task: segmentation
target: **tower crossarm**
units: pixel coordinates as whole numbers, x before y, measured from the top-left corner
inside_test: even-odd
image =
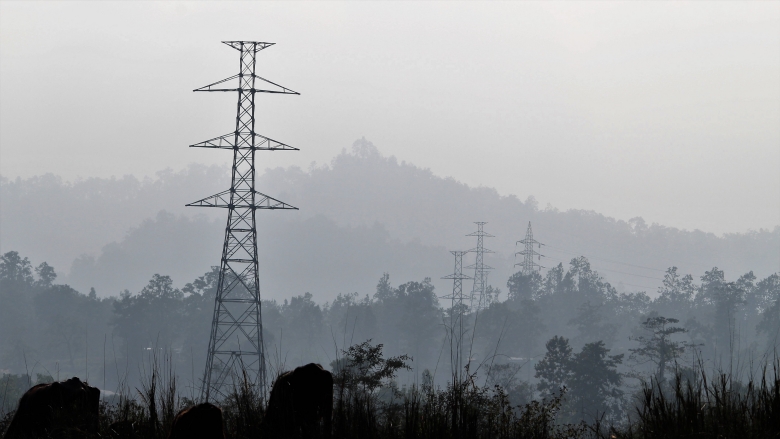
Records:
[[[463,268],[470,269],[476,269],[480,266],[482,270],[490,270],[494,269],[494,267],[487,265],[483,263],[484,264],[471,264]]]
[[[185,206],[204,207],[214,207],[236,209],[285,209],[298,210],[298,208],[256,191],[251,192],[247,191],[243,192],[235,191],[235,197],[231,202],[231,191],[227,190],[222,192],[188,204]],[[254,197],[251,197],[253,192]],[[253,203],[252,198],[255,198]]]
[[[222,41],[222,43],[227,45],[237,50],[242,51],[246,51],[248,46],[252,46],[251,50],[255,53],[273,45],[276,43],[262,42],[257,42],[235,41]]]
[[[265,93],[290,94],[301,95],[299,93],[254,74],[250,74],[246,75],[242,74],[238,74],[199,88],[192,90],[196,92],[202,91],[217,92],[233,92],[237,91],[255,93]],[[227,83],[236,79],[240,79],[240,82],[244,82],[246,78],[243,76],[249,76],[252,78],[259,80],[276,87],[276,89],[271,89],[257,88],[253,86],[249,88],[243,88],[240,84],[236,87],[230,87]],[[216,87],[222,85],[222,87]]]
[[[541,246],[545,245],[534,239],[523,239],[518,241],[517,240],[516,244],[519,243],[526,245],[524,244],[531,244],[531,245],[535,244],[539,246]]]
[[[515,252],[515,255],[524,255],[528,254],[532,256],[539,256],[544,257],[546,256],[535,251],[526,252],[524,249],[523,251]]]
[[[466,236],[472,236],[491,237],[496,237],[493,235],[485,232],[479,231],[480,232],[475,232],[465,235]],[[470,250],[468,251],[473,251],[471,250]]]
[[[453,274],[442,277],[441,279],[458,280],[466,280],[471,279],[473,278],[469,276],[464,274]],[[465,267],[468,268],[470,267]]]
[[[194,144],[189,147],[200,147],[204,148],[254,150],[293,150],[297,151],[299,149],[270,138],[251,132],[233,132],[218,137]]]

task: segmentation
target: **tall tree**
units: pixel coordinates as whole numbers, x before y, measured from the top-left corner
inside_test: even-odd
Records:
[[[539,379],[538,388],[543,395],[548,396],[558,392],[569,383],[571,376],[572,349],[567,338],[556,336],[545,343],[547,351],[543,359],[534,366],[535,372],[535,377]]]
[[[149,282],[136,296],[126,292],[121,295],[121,299],[114,302],[114,315],[112,321],[116,334],[122,338],[131,357],[140,353],[140,349],[155,346],[168,346],[178,340],[182,327],[180,322],[184,310],[183,303],[184,294],[178,289],[174,288],[170,276],[155,274]]]
[[[325,333],[324,328],[324,317],[320,305],[314,302],[312,294],[308,292],[302,295],[292,297],[288,303],[287,299],[281,309],[284,323],[284,337],[288,339],[287,344],[298,347],[302,356],[294,360],[304,362],[317,358],[319,346],[326,340],[322,338]]]
[[[34,297],[35,313],[44,332],[45,339],[40,341],[45,344],[48,354],[58,359],[67,356],[69,367],[74,368],[74,354],[84,352],[86,331],[89,318],[89,299],[66,285],[56,285],[46,288]]]
[[[381,277],[377,285],[376,292],[373,298],[380,302],[391,299],[394,295],[394,290],[391,285],[390,280],[389,273],[385,272]]]
[[[514,326],[515,330],[514,334],[516,338],[515,345],[520,353],[527,357],[531,357],[533,352],[538,348],[539,337],[541,336],[542,332],[546,330],[546,326],[540,316],[541,310],[535,301],[525,300],[520,303],[520,307],[515,313],[517,319]]]
[[[680,322],[676,319],[659,316],[651,316],[642,322],[642,334],[630,338],[639,343],[640,347],[629,349],[631,353],[629,358],[640,363],[653,362],[657,367],[656,375],[659,381],[664,381],[667,364],[673,361],[685,352],[686,343],[671,339],[676,334],[680,334],[688,332],[685,328],[674,325]]]
[[[372,303],[371,299],[366,295],[361,301],[357,292],[349,294],[339,294],[333,302],[325,306],[324,311],[327,323],[333,332],[338,335],[338,340],[345,346],[349,346],[358,340],[372,339],[375,337],[376,325],[376,318],[371,307]]]
[[[25,257],[21,257],[17,251],[10,251],[0,256],[0,335],[0,363],[6,368],[24,366],[23,357],[33,349],[33,335],[37,326],[34,320],[34,309],[32,300],[34,287],[34,283],[30,261]]]
[[[581,300],[596,302],[605,302],[617,299],[617,293],[615,289],[610,283],[605,281],[597,272],[591,269],[591,265],[586,257],[582,256],[574,258],[570,261],[570,268],[568,273],[576,283],[577,292]]]
[[[219,266],[212,266],[211,270],[186,285],[181,289],[184,296],[182,309],[184,316],[181,323],[181,327],[183,335],[182,342],[185,348],[183,352],[191,364],[201,364],[205,359],[207,353],[219,276]],[[273,346],[273,340],[267,333],[266,327],[264,327],[264,343],[269,346]],[[264,321],[267,311],[264,304],[262,309]]]
[[[689,274],[682,276],[678,273],[678,267],[669,267],[665,273],[662,286],[658,290],[659,296],[656,300],[656,307],[661,309],[660,311],[666,313],[671,312],[675,312],[683,316],[687,315],[693,303],[697,287],[693,281],[693,277]]]
[[[10,282],[20,284],[25,284],[29,285],[33,283],[33,278],[31,264],[28,258],[22,258],[17,251],[10,251],[0,256],[0,281]]]
[[[760,314],[760,320],[755,327],[758,334],[764,334],[767,338],[767,352],[776,351],[780,345],[780,274],[775,273],[756,284],[755,292],[756,300]]]
[[[748,295],[750,301],[760,314],[774,305],[780,297],[780,273],[775,273],[756,283],[755,287]]]
[[[564,289],[564,271],[563,264],[559,263],[558,265],[550,269],[546,274],[543,286],[545,296],[546,295],[556,295],[562,293]]]
[[[737,316],[740,306],[745,303],[745,282],[726,282],[723,271],[715,267],[711,270],[706,272],[701,278],[702,282],[699,293],[695,299],[701,303],[713,307],[712,324],[714,330],[715,346],[718,350],[718,356],[722,361],[724,353],[728,352],[728,359],[732,361],[737,342],[738,331],[737,324]]]
[[[609,351],[602,341],[585,344],[580,353],[574,355],[571,361],[571,395],[574,405],[579,408],[580,416],[595,418],[602,414],[617,415],[623,393],[619,386],[622,381],[621,375],[617,372],[617,366],[622,363],[623,355],[608,356]]]
[[[53,283],[57,276],[53,267],[51,267],[47,262],[42,262],[35,270],[36,274],[38,277],[37,285],[44,288],[50,287]]]
[[[614,341],[617,326],[608,322],[604,315],[604,303],[592,304],[589,300],[581,305],[578,309],[577,315],[569,321],[569,325],[576,326],[579,333],[575,338],[575,342],[584,343],[600,340],[604,341],[607,345],[611,346]]]
[[[509,278],[507,282],[508,294],[508,300],[513,301],[520,302],[524,300],[536,300],[543,292],[543,283],[544,281],[541,275],[536,271],[526,275],[519,271],[518,271]]]
[[[439,307],[438,299],[434,292],[434,288],[430,278],[426,278],[421,282],[408,282],[399,286],[397,290],[397,296],[401,304],[402,313],[399,317],[397,322],[398,334],[403,338],[414,357],[421,361],[435,354],[436,344],[435,340],[442,335],[438,330],[442,317],[442,311]]]

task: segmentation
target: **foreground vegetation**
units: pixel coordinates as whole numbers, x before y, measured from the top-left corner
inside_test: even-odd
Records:
[[[668,382],[654,380],[645,383],[635,397],[633,406],[624,419],[608,421],[602,416],[591,422],[567,422],[578,409],[563,388],[543,400],[514,405],[506,389],[498,385],[476,386],[476,376],[468,374],[444,387],[433,387],[431,376],[423,376],[423,383],[400,389],[393,381],[397,371],[408,367],[407,356],[384,358],[381,346],[365,342],[343,351],[344,357],[332,364],[335,370],[333,437],[355,439],[416,439],[439,438],[474,439],[528,438],[541,439],[569,438],[620,439],[671,438],[780,438],[780,361],[776,360],[758,376],[750,378],[746,383],[734,380],[727,374],[709,375],[702,370],[692,375],[678,369]],[[134,397],[119,396],[101,403],[99,432],[94,437],[162,439],[166,437],[177,411],[193,404],[192,399],[182,396],[169,362],[164,358],[155,358]],[[218,404],[223,408],[226,435],[230,438],[271,437],[263,429],[264,400],[254,387],[245,381],[235,384],[226,398]],[[60,430],[47,437],[85,437],[84,432]],[[13,415],[10,411],[0,421],[0,433],[5,431]],[[133,395],[127,387],[125,395]]]

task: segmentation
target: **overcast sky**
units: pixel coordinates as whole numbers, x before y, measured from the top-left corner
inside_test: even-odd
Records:
[[[167,167],[179,169],[190,163],[227,164],[232,155],[224,151],[189,149],[185,146],[234,130],[235,95],[194,93],[190,90],[238,73],[238,53],[219,41],[244,39],[278,43],[259,53],[257,74],[300,92],[301,96],[260,95],[257,101],[257,132],[301,148],[300,152],[262,153],[259,168],[326,162],[363,135],[383,152],[469,184],[496,187],[501,194],[534,195],[542,206],[591,209],[623,220],[636,216],[671,226],[722,233],[780,226],[780,2],[674,2],[360,3],[6,2],[0,3],[0,175],[11,178],[53,173],[69,178],[133,174],[144,177]]]

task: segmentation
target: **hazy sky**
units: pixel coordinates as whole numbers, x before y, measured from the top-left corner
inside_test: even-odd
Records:
[[[0,2],[0,175],[13,178],[52,172],[67,178],[132,174],[145,176],[167,167],[178,169],[190,163],[228,163],[232,155],[224,151],[189,149],[185,146],[234,130],[235,94],[191,93],[193,89],[238,73],[238,53],[219,41],[243,39],[278,43],[258,54],[258,74],[302,93],[298,96],[260,95],[257,100],[258,132],[301,148],[300,152],[261,153],[259,167],[323,164],[364,135],[383,152],[469,184],[495,187],[503,194],[534,195],[543,206],[592,209],[624,220],[639,215],[649,222],[719,233],[780,226],[780,2],[672,2],[360,3],[6,2]]]

